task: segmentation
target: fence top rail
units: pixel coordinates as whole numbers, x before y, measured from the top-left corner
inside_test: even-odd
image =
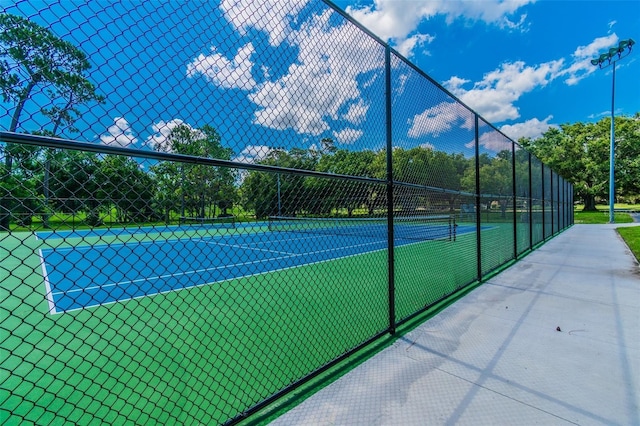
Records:
[[[57,149],[64,149],[125,156],[161,161],[166,161],[241,169],[274,173],[283,173],[313,177],[346,180],[374,184],[385,184],[387,180],[377,178],[329,173],[310,170],[288,168],[284,167],[240,162],[236,161],[154,151],[105,145],[53,137],[18,133],[14,132],[0,131],[0,142],[13,143]]]

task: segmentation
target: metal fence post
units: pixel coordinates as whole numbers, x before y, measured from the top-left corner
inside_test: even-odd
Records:
[[[387,155],[386,159],[387,175],[387,217],[388,239],[388,286],[389,308],[389,333],[394,335],[396,330],[395,311],[395,273],[394,250],[394,214],[393,167],[392,154],[393,149],[392,142],[392,101],[391,97],[392,93],[391,80],[391,51],[389,46],[385,46],[385,94],[386,126],[386,145]]]
[[[518,255],[518,248],[517,241],[518,237],[517,222],[517,202],[516,179],[516,163],[515,146],[515,142],[511,140],[512,156],[512,178],[513,214],[513,219],[512,217],[513,224],[514,246],[514,259],[517,259]]]
[[[529,227],[529,250],[533,250],[533,199],[532,188],[533,190],[532,181],[532,174],[531,157],[531,153],[527,151],[528,167],[528,201]]]
[[[545,201],[546,203],[545,196],[545,168],[544,164],[541,164],[541,178],[542,176],[541,183],[541,204],[542,210],[541,208],[542,224],[542,241],[546,241],[546,230]]]
[[[476,252],[477,256],[477,270],[478,280],[482,281],[482,271],[481,240],[481,197],[479,161],[480,154],[479,153],[479,124],[478,115],[474,113],[475,121],[475,163],[476,173],[475,177],[476,207],[476,242],[477,248]]]
[[[554,236],[554,197],[553,172],[554,171],[550,170],[550,194],[551,222],[551,231],[550,236]]]

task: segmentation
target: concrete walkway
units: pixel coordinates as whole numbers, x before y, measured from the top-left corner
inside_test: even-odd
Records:
[[[575,225],[387,348],[272,423],[276,425],[530,425],[534,424],[551,425],[640,425],[640,267],[612,225]]]

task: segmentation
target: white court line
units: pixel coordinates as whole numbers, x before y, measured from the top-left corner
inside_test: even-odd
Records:
[[[44,256],[41,249],[39,249],[39,253],[41,266],[44,280],[47,302],[48,300],[49,312],[51,314],[57,314],[56,310],[50,283],[44,259]]]
[[[219,284],[239,279],[265,275],[276,272],[279,272],[304,266],[316,265],[363,255],[387,250],[387,247],[382,248],[362,253],[356,253],[338,257],[298,265],[294,265],[272,270],[264,271],[256,273],[228,278],[217,281],[213,281],[180,288],[174,288],[154,293],[137,296],[124,299],[120,299],[83,307],[70,309],[60,312],[71,312],[98,306],[104,306],[124,301],[140,299],[146,297],[152,297],[156,295],[165,294],[186,289],[207,286],[218,283]],[[142,279],[134,281],[144,281],[147,279]],[[418,244],[416,242],[408,245]]]
[[[263,249],[258,248],[247,245],[227,244],[207,241],[205,240],[198,240],[198,242],[202,242],[209,245],[223,246],[228,247],[238,248],[255,251],[260,251],[264,252],[282,254],[290,255],[294,255],[298,253],[295,253],[282,251]]]
[[[257,264],[278,260],[309,255],[314,255],[328,252],[377,244],[381,242],[370,242],[361,244],[337,248],[328,249],[311,252],[299,253],[278,257],[248,262],[238,263],[227,265],[222,265],[215,267],[177,273],[165,274],[160,276],[144,278],[88,287],[80,289],[74,289],[63,292],[55,292],[54,295],[62,295],[72,293],[83,292],[89,290],[102,289],[110,287],[114,287],[142,282],[147,282],[167,278],[174,278],[174,277],[191,275],[204,272],[227,269],[241,266]],[[318,262],[312,262],[294,266],[302,266]],[[335,260],[343,257],[335,258],[328,260]],[[365,253],[357,253],[358,255]],[[229,279],[239,278],[233,277]],[[264,271],[267,272],[274,272],[272,271]]]

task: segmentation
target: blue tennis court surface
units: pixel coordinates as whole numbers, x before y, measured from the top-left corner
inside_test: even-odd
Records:
[[[329,235],[317,235],[292,232],[262,232],[258,233],[237,233],[219,236],[144,242],[116,243],[78,247],[41,249],[42,266],[50,312],[57,313],[202,285],[211,284],[226,280],[254,275],[386,249],[388,244],[385,238]],[[476,231],[475,226],[459,226],[457,235]],[[396,246],[416,243],[416,240],[397,240]],[[434,231],[434,239],[441,239],[444,235],[442,231]]]

